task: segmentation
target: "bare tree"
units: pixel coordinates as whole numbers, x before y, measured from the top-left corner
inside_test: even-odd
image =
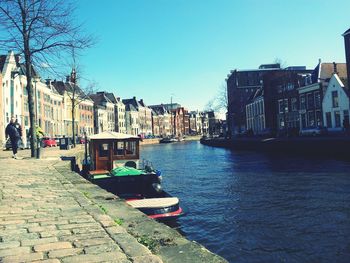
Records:
[[[273,62],[275,64],[279,64],[282,69],[286,68],[288,65],[288,63],[280,58],[276,57]]]
[[[206,104],[204,108],[205,111],[215,111],[216,99],[217,98],[213,98],[209,100]]]
[[[208,101],[205,107],[205,110],[208,111],[223,111],[227,112],[228,108],[228,102],[227,87],[226,83],[222,83],[219,88],[216,95],[211,99]]]
[[[75,24],[74,7],[73,3],[66,0],[0,0],[0,26],[7,32],[0,41],[0,46],[7,49],[12,49],[24,56],[27,85],[29,112],[31,132],[30,133],[31,156],[34,157],[36,148],[35,123],[36,118],[34,108],[34,101],[32,77],[33,77],[33,67],[39,67],[44,64],[46,66],[50,65],[50,61],[64,57],[64,53],[73,47],[77,49],[83,49],[93,44],[93,37],[82,34],[82,26]]]
[[[74,147],[76,146],[76,142],[75,137],[76,137],[75,126],[75,116],[78,105],[80,105],[83,101],[90,100],[90,95],[95,93],[95,89],[98,85],[94,82],[91,82],[83,89],[79,87],[78,83],[78,79],[76,69],[73,67],[70,78],[70,86],[66,91],[66,93],[69,99],[71,104],[72,124],[72,131],[73,143]]]
[[[219,89],[216,100],[217,104],[217,110],[221,111],[224,110],[225,112],[225,114],[228,110],[228,99],[227,86],[226,82],[224,83],[222,83]]]

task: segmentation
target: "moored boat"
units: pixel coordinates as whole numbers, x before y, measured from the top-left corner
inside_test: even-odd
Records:
[[[164,138],[163,138],[158,142],[163,143],[171,143],[179,141],[175,138],[171,137],[166,137]]]
[[[176,218],[182,214],[182,210],[179,204],[179,199],[170,195],[162,189],[161,184],[162,179],[161,172],[152,168],[152,163],[144,161],[141,164],[139,159],[140,153],[140,138],[136,136],[111,132],[104,132],[99,134],[93,135],[89,138],[90,144],[90,159],[91,163],[87,178],[92,182],[98,185],[102,188],[117,195],[126,200],[128,204],[138,209],[143,212],[151,218],[159,219],[166,218]]]
[[[161,219],[165,220],[179,217],[183,213],[182,209],[179,205],[179,199],[175,197],[165,197],[161,198],[157,198],[137,199],[127,199],[127,203],[133,207],[138,209],[147,215],[151,218],[160,220]]]

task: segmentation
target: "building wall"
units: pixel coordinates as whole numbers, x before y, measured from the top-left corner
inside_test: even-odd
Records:
[[[228,104],[228,117],[229,121],[230,131],[232,135],[238,134],[246,130],[246,124],[245,107],[249,99],[256,90],[261,87],[261,83],[263,75],[263,72],[259,71],[246,71],[240,72],[236,70],[230,74],[227,80]]]
[[[158,116],[160,115],[154,114],[152,116],[152,134],[155,136],[160,136],[160,132],[161,128],[160,119],[162,117]]]
[[[107,102],[105,105],[107,117],[107,131],[115,131],[115,108],[113,103]]]
[[[196,115],[194,114],[190,114],[189,119],[189,133],[191,134],[195,134],[199,133],[197,131],[196,119]]]
[[[150,108],[146,107],[145,108],[145,115],[146,113],[145,120],[145,134],[147,135],[151,135],[152,133],[152,110]]]
[[[5,134],[4,129],[5,131],[4,114],[4,108],[3,91],[2,74],[0,71],[0,150],[5,142],[4,140]]]
[[[323,126],[322,106],[323,94],[322,83],[316,83],[300,88],[299,89],[299,113],[300,127],[301,129],[306,127],[315,126]]]
[[[164,114],[160,115],[159,114],[160,129],[159,134],[160,132],[160,136],[164,137],[172,135],[171,134],[171,130],[170,126],[171,122],[170,117],[170,113],[169,115],[166,111]]]
[[[126,130],[127,134],[135,135],[139,135],[140,134],[139,117],[139,112],[137,111],[130,111],[126,110],[126,119],[125,117]]]
[[[63,97],[59,94],[55,92],[51,92],[51,101],[52,121],[51,119],[52,127],[52,132],[51,136],[56,137],[60,137],[64,135],[63,124],[63,102],[62,104]]]
[[[15,56],[13,52],[9,52],[7,56],[6,61],[3,68],[2,76],[2,80],[3,86],[2,84],[3,107],[4,107],[3,112],[3,125],[0,129],[5,129],[10,120],[11,116],[17,117],[19,123],[22,125],[23,121],[22,108],[22,82],[21,84],[22,79],[18,72],[17,64],[16,63]],[[5,134],[3,133],[2,137],[2,141],[5,141]]]
[[[248,130],[252,130],[254,134],[260,134],[266,129],[265,114],[264,97],[260,97],[258,98],[252,102],[246,105],[246,109],[247,123],[246,125]]]
[[[347,72],[347,79],[350,80],[350,33],[345,35],[344,34],[345,51],[346,62]]]
[[[115,110],[116,124],[116,131],[120,133],[126,133],[125,115],[125,105],[120,101],[119,100],[115,106]]]
[[[330,131],[342,131],[344,128],[344,118],[349,124],[349,106],[350,108],[349,98],[342,87],[343,84],[337,75],[333,75],[329,83],[324,96],[322,103],[324,124],[328,129]],[[334,104],[333,99],[333,95],[334,91],[337,95],[337,103]]]
[[[79,117],[78,128],[79,132],[78,136],[82,136],[84,135],[84,131],[86,131],[87,135],[94,134],[94,105],[92,100],[86,99],[81,102],[78,107],[79,111],[78,115]]]

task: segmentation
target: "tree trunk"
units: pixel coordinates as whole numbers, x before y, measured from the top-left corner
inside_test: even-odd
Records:
[[[72,129],[73,143],[74,147],[76,147],[75,132],[75,105],[76,107],[75,102],[74,96],[73,94],[72,105]]]
[[[37,147],[36,140],[37,142],[36,133],[36,126],[35,128],[36,122],[36,118],[35,113],[34,106],[36,106],[34,102],[34,96],[33,91],[32,80],[31,55],[29,49],[29,44],[28,46],[25,42],[25,60],[26,74],[27,84],[26,88],[28,92],[28,104],[29,108],[30,130],[30,139],[31,157],[35,157],[36,147]]]

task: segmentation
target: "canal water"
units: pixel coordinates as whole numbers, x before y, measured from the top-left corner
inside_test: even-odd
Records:
[[[179,197],[188,214],[178,220],[178,228],[188,239],[197,241],[209,249],[225,258],[230,262],[350,262],[350,162],[295,156],[286,156],[248,152],[236,152],[231,150],[206,146],[202,145],[198,142],[183,142],[179,143],[142,146],[141,157],[152,161],[154,166],[162,171],[164,178],[163,185],[165,189],[175,196]]]

